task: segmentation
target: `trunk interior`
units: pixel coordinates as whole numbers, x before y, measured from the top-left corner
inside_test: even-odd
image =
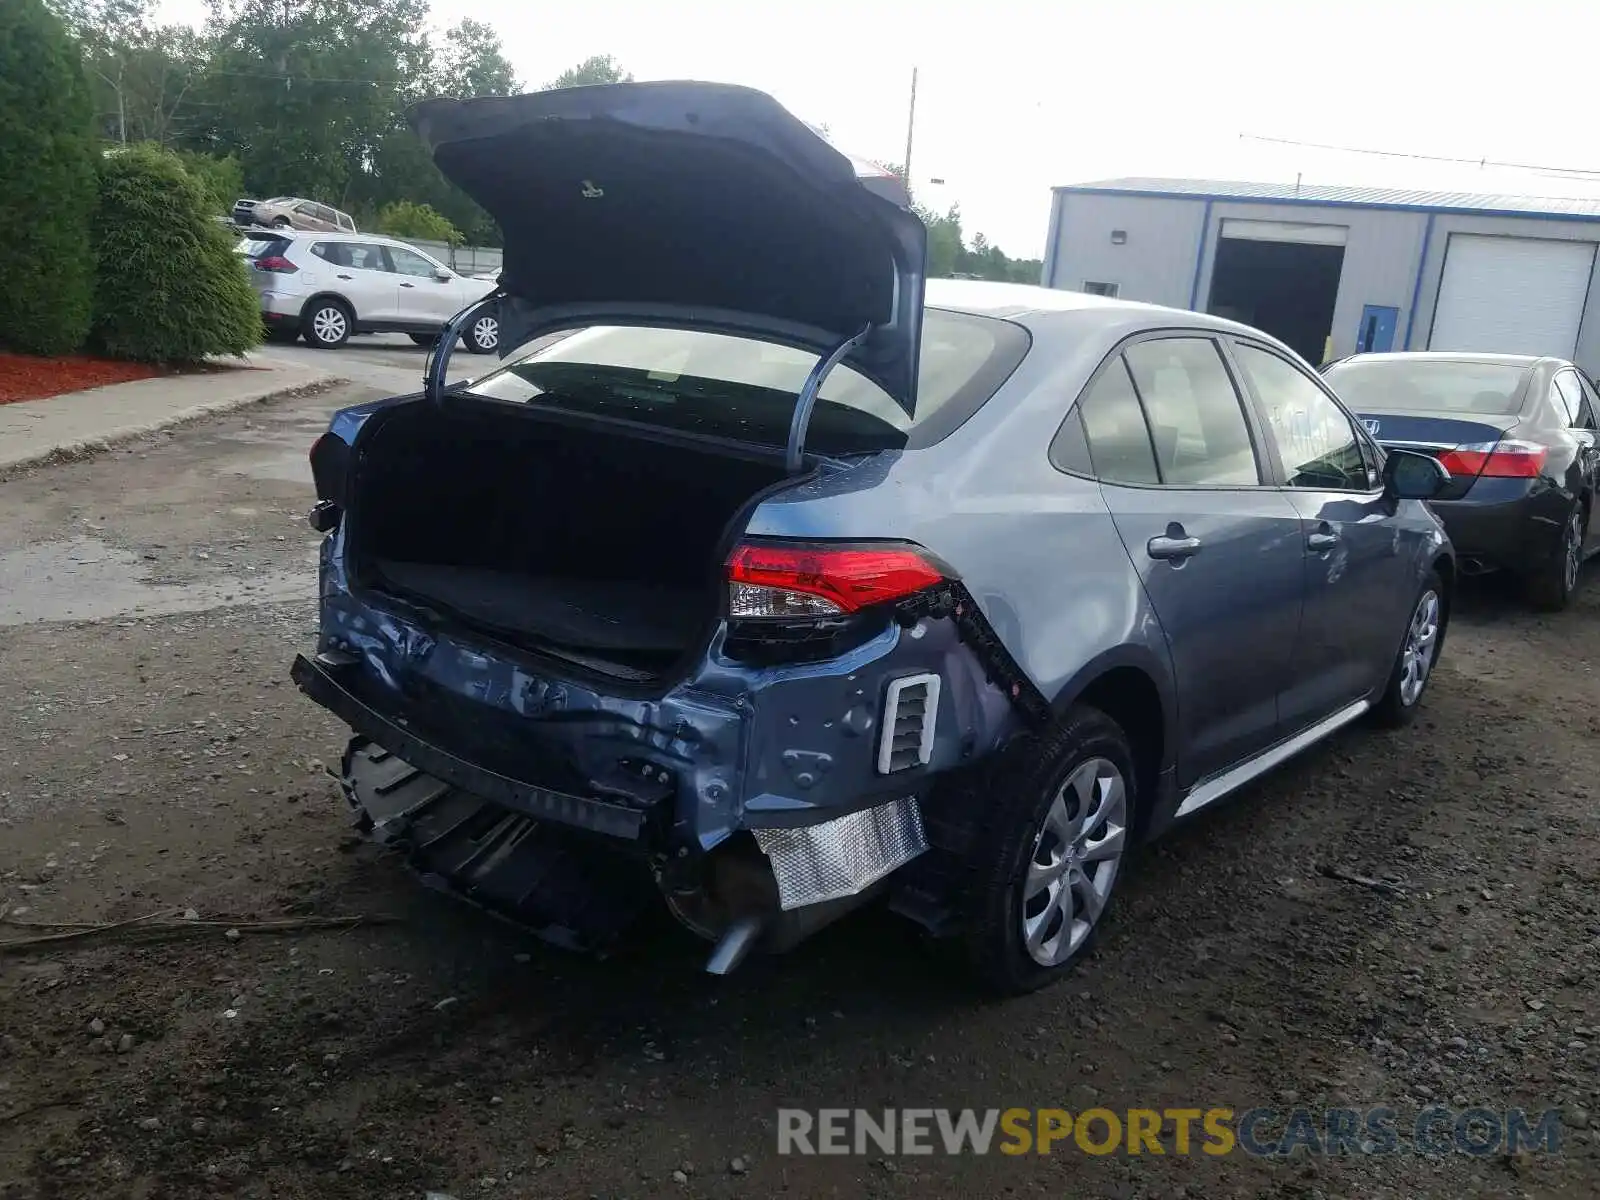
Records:
[[[781,464],[649,441],[613,430],[593,430],[475,406],[470,400],[442,410],[426,403],[406,404],[373,430],[355,480],[351,536],[357,577],[368,586],[426,603],[490,633],[637,681],[661,673],[695,644],[722,605],[721,544],[728,524],[754,494],[786,477]]]

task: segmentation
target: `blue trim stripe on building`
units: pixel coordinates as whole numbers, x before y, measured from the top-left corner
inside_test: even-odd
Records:
[[[1433,231],[1436,213],[1429,213],[1425,226],[1422,243],[1409,311],[1403,349],[1408,351],[1412,349],[1414,334]]]
[[[1201,234],[1197,251],[1188,308],[1192,311],[1196,311],[1201,278],[1210,229],[1213,201],[1207,198],[1203,212]]]
[[[1087,185],[1055,187],[1057,193],[1189,200],[1216,203],[1322,208],[1340,208],[1433,214],[1444,213],[1472,216],[1596,223],[1600,221],[1600,211],[1582,212],[1541,210],[1536,208],[1496,207],[1446,203],[1407,203],[1281,195],[1243,195],[1227,193]]]

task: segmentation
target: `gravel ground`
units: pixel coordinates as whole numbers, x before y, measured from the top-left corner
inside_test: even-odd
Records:
[[[255,408],[83,462],[35,471],[0,484],[0,908],[11,922],[120,921],[185,909],[223,923],[177,941],[118,935],[0,955],[0,1197],[201,1197],[645,1196],[1590,1197],[1600,1192],[1600,1002],[1600,857],[1594,780],[1600,761],[1600,585],[1563,616],[1535,618],[1487,587],[1465,596],[1422,720],[1400,735],[1355,728],[1143,854],[1126,877],[1096,952],[1064,986],[1002,1005],[980,999],[902,923],[881,912],[859,913],[783,959],[753,961],[725,981],[700,974],[705,948],[661,919],[605,963],[551,950],[419,887],[394,862],[354,839],[326,765],[337,761],[342,731],[286,681],[288,662],[314,633],[305,452],[330,408],[372,393],[352,389]],[[1564,1111],[1560,1154],[1306,1157],[1087,1155],[1065,1142],[1047,1157],[779,1157],[777,1107],[1395,1107],[1402,1119],[1428,1104]],[[253,932],[247,922],[309,913],[399,917],[338,931]],[[1330,868],[1397,886],[1377,888],[1326,875]],[[0,939],[40,934],[13,922]]]

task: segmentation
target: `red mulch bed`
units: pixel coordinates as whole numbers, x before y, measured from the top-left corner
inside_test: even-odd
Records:
[[[78,355],[47,358],[0,352],[0,404],[41,399],[75,391],[167,375],[202,373],[211,371],[241,369],[233,366],[207,364],[174,368]]]

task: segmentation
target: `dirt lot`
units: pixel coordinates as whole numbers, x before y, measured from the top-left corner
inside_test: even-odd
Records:
[[[1595,780],[1600,763],[1600,584],[1560,618],[1533,618],[1488,588],[1465,598],[1419,726],[1396,736],[1357,728],[1141,856],[1094,955],[1065,986],[1005,1005],[984,1002],[892,916],[867,912],[781,960],[753,962],[725,981],[699,973],[705,948],[662,921],[607,963],[555,952],[421,889],[392,862],[355,843],[325,764],[337,761],[341,731],[287,683],[287,664],[314,631],[304,454],[329,408],[369,393],[350,391],[255,409],[86,462],[44,469],[0,484],[0,906],[12,922],[116,921],[187,909],[225,924],[179,941],[121,936],[0,955],[0,1197],[366,1197],[601,1196],[1590,1197],[1600,1192],[1600,1002],[1600,817]],[[1324,1157],[1088,1156],[1066,1142],[1048,1157],[779,1157],[774,1133],[778,1106],[1395,1107],[1402,1119],[1428,1104],[1565,1111],[1560,1154]],[[227,925],[295,914],[392,914],[400,924],[227,937]],[[1400,884],[1394,891],[1327,877],[1327,867]],[[40,929],[0,923],[0,939],[38,935]]]

